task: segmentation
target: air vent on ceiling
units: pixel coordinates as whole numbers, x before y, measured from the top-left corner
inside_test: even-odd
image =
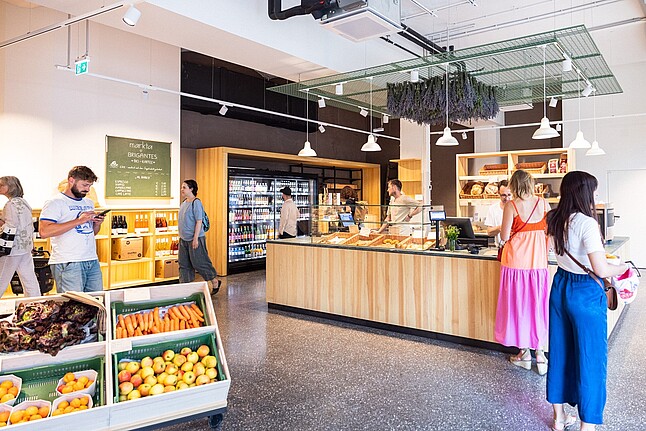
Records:
[[[349,6],[343,7],[344,2],[339,1],[340,8],[330,12],[326,15],[322,17],[321,22],[323,26],[353,41],[357,42],[403,31],[400,25],[401,12],[399,0],[365,0],[360,2],[356,1],[346,2]]]

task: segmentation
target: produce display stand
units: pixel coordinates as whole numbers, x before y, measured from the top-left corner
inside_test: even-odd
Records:
[[[227,408],[227,398],[230,385],[230,376],[208,287],[205,282],[161,286],[133,288],[103,292],[99,294],[107,310],[105,340],[64,348],[56,356],[35,352],[0,354],[0,375],[13,374],[23,377],[23,385],[17,401],[40,398],[52,401],[56,396],[56,381],[69,371],[80,371],[84,369],[96,369],[99,373],[93,408],[86,410],[47,418],[32,422],[10,425],[8,429],[19,431],[48,431],[77,429],[98,430],[152,429],[209,416],[212,427],[217,429]],[[214,382],[203,385],[122,402],[118,402],[117,361],[124,359],[139,360],[146,355],[157,356],[167,349],[178,351],[183,347],[197,348],[200,344],[207,344],[218,360],[218,376]],[[194,328],[128,338],[114,339],[115,318],[118,313],[126,313],[181,303],[195,301],[204,313],[205,326]],[[47,297],[31,298],[27,301],[56,299],[51,295]],[[26,301],[21,299],[13,302]]]

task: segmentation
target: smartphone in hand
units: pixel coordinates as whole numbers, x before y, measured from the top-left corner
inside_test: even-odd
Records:
[[[109,212],[111,211],[111,209],[107,209],[97,214],[95,214],[95,216],[99,216],[103,217],[104,216]]]

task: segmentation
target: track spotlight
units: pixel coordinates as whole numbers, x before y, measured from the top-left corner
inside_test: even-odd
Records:
[[[222,106],[219,111],[220,115],[225,116],[228,111],[228,107],[226,105],[222,105]]]
[[[325,99],[321,97],[320,99],[319,97],[318,104],[319,108],[324,108],[326,107],[326,103]]]
[[[561,132],[562,128],[561,124],[559,122],[557,125],[556,123],[555,129],[557,132]]]
[[[361,108],[360,111],[360,115],[364,117],[367,117],[368,113],[368,112],[365,108]]]
[[[417,70],[412,70],[410,73],[410,81],[411,83],[415,83],[419,82],[419,71]]]
[[[592,92],[596,91],[592,84],[590,83],[588,83],[586,87],[581,91],[581,95],[585,97],[588,97]]]
[[[558,103],[558,99],[555,97],[551,97],[549,104],[550,107],[554,108],[556,107]]]
[[[122,18],[123,22],[130,26],[135,26],[141,16],[141,12],[133,5],[131,5],[126,12]]]
[[[343,95],[343,83],[337,83],[335,87],[335,94],[338,95]]]
[[[562,63],[562,72],[568,72],[572,70],[572,61],[570,57],[566,54],[564,52],[564,57],[565,57]]]
[[[323,125],[319,125],[318,130],[321,132],[319,133],[324,133],[326,129],[325,129]]]
[[[462,139],[465,140],[467,139],[467,135],[466,132],[462,132]]]
[[[148,90],[144,89],[142,92],[142,99],[146,101],[149,100],[149,94]]]
[[[384,114],[382,118],[382,122],[383,124],[387,124],[389,121],[389,116],[385,114]]]
[[[384,132],[384,128],[383,127],[373,128],[373,133],[380,133]]]

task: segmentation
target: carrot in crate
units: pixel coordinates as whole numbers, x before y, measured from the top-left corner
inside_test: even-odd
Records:
[[[194,303],[191,304],[191,308],[199,317],[203,317],[203,313],[198,306]]]

